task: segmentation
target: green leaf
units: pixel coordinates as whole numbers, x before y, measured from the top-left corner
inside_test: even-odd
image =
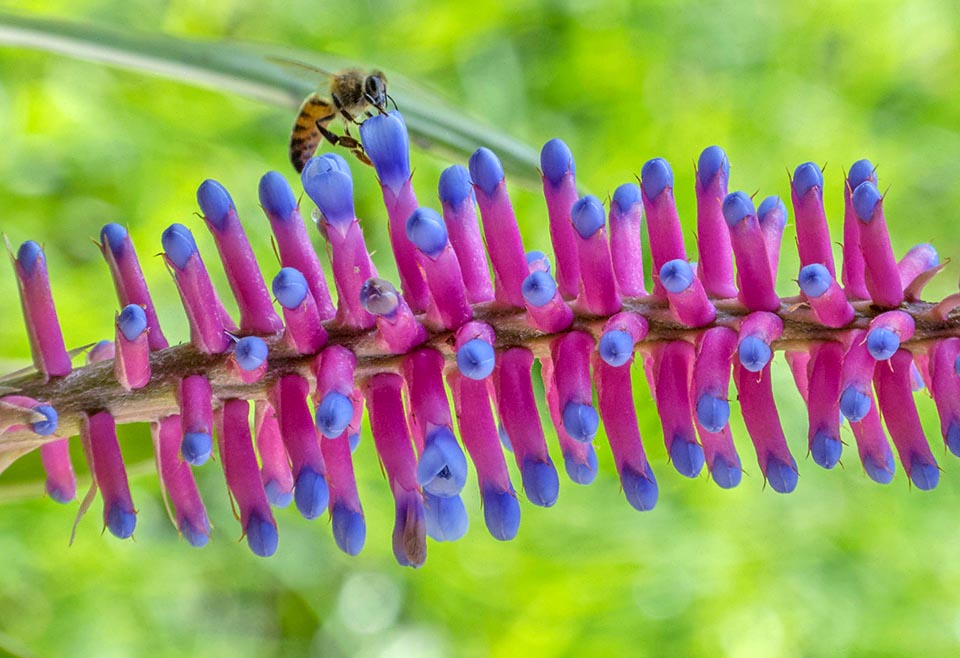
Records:
[[[71,22],[22,16],[0,12],[0,44],[41,50],[118,67],[161,75],[189,84],[235,93],[296,110],[305,96],[314,91],[318,80],[272,59],[278,57],[302,61],[322,69],[334,71],[350,66],[366,67],[325,53],[286,49],[270,50],[249,44],[193,41],[161,35],[136,33]],[[419,147],[450,160],[465,161],[477,147],[486,146],[497,153],[512,180],[535,188],[540,186],[538,153],[534,148],[472,119],[442,99],[395,72],[386,70],[391,92],[402,112],[413,142]]]

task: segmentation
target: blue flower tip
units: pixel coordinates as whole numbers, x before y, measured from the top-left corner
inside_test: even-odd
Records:
[[[481,339],[473,339],[463,344],[457,352],[456,359],[460,373],[467,378],[480,381],[492,374],[495,364],[495,353],[491,344]]]
[[[854,190],[852,198],[854,209],[859,219],[864,223],[869,223],[872,221],[876,207],[880,203],[882,196],[874,183],[868,180],[857,186]]]
[[[705,457],[702,447],[694,441],[689,441],[679,437],[675,437],[670,446],[670,454],[671,460],[676,470],[682,475],[689,478],[694,478],[699,475],[705,462]]]
[[[191,256],[197,253],[197,246],[193,236],[189,229],[181,224],[173,224],[164,231],[161,237],[161,244],[168,259],[179,269],[185,268]]]
[[[276,552],[278,545],[278,533],[275,525],[272,521],[262,518],[258,513],[252,512],[249,518],[245,529],[248,546],[253,553],[260,557],[270,557]]]
[[[646,162],[643,166],[641,172],[641,184],[643,191],[647,198],[652,201],[656,200],[663,191],[668,187],[672,188],[674,182],[672,169],[667,161],[662,158],[654,158]]]
[[[268,346],[262,338],[255,336],[247,336],[238,340],[234,348],[234,356],[237,363],[241,369],[248,372],[253,371],[261,367],[266,360],[268,355]]]
[[[361,139],[366,153],[374,165],[381,183],[397,194],[402,186],[410,179],[411,173],[409,157],[409,138],[407,128],[401,114],[395,110],[387,114],[375,116],[364,121],[360,127]]]
[[[795,489],[798,482],[798,473],[795,464],[788,464],[776,457],[771,457],[767,463],[765,476],[772,489],[777,492],[783,494],[791,493]]]
[[[884,464],[879,464],[872,455],[866,455],[863,459],[863,465],[869,477],[874,481],[880,484],[889,484],[893,479],[896,467],[893,454],[888,449]]]
[[[179,529],[182,536],[192,547],[199,548],[206,546],[209,541],[209,525],[205,528],[197,528],[189,521],[185,519],[181,523]]]
[[[317,407],[315,416],[317,428],[323,436],[331,439],[339,437],[347,428],[353,416],[353,405],[349,397],[335,391],[330,391],[323,398]]]
[[[535,307],[541,307],[547,304],[554,298],[557,289],[556,284],[552,276],[548,273],[543,271],[537,270],[529,274],[522,283],[521,288],[521,292],[526,302]]]
[[[814,187],[819,188],[822,192],[823,186],[823,177],[819,166],[812,162],[808,162],[800,165],[795,170],[792,183],[795,192],[798,198],[802,198]]]
[[[730,415],[730,406],[728,401],[717,397],[709,393],[705,393],[698,399],[696,407],[696,411],[698,422],[709,432],[715,433],[720,431],[728,424]]]
[[[596,435],[599,425],[599,415],[592,405],[570,401],[566,404],[562,412],[563,426],[565,431],[574,439],[581,442],[590,442]]]
[[[960,424],[956,419],[950,422],[946,432],[945,441],[946,445],[952,454],[960,457]]]
[[[757,210],[758,221],[762,224],[766,224],[772,221],[776,222],[777,227],[782,228],[785,226],[788,216],[788,212],[785,204],[779,196],[773,195],[765,198],[761,203]]]
[[[575,174],[576,169],[572,153],[567,145],[562,140],[554,138],[547,142],[541,150],[540,159],[543,176],[554,185],[558,185],[567,173]]]
[[[685,261],[681,259],[674,259],[664,264],[659,273],[660,280],[662,284],[669,292],[677,294],[687,290],[693,282],[694,276],[691,266]]]
[[[455,541],[463,537],[469,528],[469,519],[463,502],[460,496],[456,495],[449,497],[437,496],[428,492],[424,492],[424,517],[426,524],[427,534],[435,540],[444,542]]]
[[[212,451],[212,438],[209,433],[197,432],[189,432],[184,435],[181,443],[180,452],[183,459],[189,464],[193,466],[201,466],[210,458]]]
[[[840,410],[844,417],[851,422],[858,422],[862,420],[870,410],[872,404],[870,396],[861,392],[852,386],[848,386],[842,393],[840,399]]]
[[[297,200],[290,185],[284,176],[275,171],[268,171],[260,180],[258,189],[260,204],[268,214],[282,220],[286,220],[297,206]]]
[[[125,539],[131,537],[136,527],[136,516],[135,512],[123,509],[119,505],[113,504],[110,509],[107,516],[107,526],[111,534],[120,539]]]
[[[406,236],[419,250],[431,257],[435,257],[441,253],[448,244],[448,236],[445,223],[439,214],[432,209],[420,207],[416,209],[407,219],[405,225]]]
[[[367,312],[380,316],[388,316],[394,313],[399,304],[399,297],[396,288],[389,282],[384,279],[376,278],[370,278],[363,285],[360,292],[360,303]]]
[[[598,461],[596,453],[592,446],[587,446],[586,462],[572,454],[564,453],[564,459],[565,469],[568,476],[574,483],[585,485],[591,484],[596,478],[598,471]]]
[[[659,496],[659,490],[657,481],[653,473],[647,465],[646,472],[640,472],[631,466],[625,465],[620,474],[621,482],[625,496],[632,507],[639,511],[650,511],[656,506]]]
[[[817,431],[814,435],[810,443],[810,450],[812,458],[817,465],[825,469],[832,469],[838,464],[842,451],[842,444],[838,438],[829,435],[821,431]]]
[[[816,263],[805,266],[801,269],[799,274],[798,281],[799,286],[806,296],[812,298],[817,298],[823,295],[830,287],[833,279],[829,272],[823,264]]]
[[[473,188],[468,170],[460,165],[453,165],[444,170],[440,176],[438,186],[438,195],[441,202],[450,206],[457,207],[474,194]]]
[[[301,180],[305,191],[327,221],[335,224],[352,221],[355,216],[353,193],[353,181],[348,167],[343,159],[333,154],[326,155],[309,159],[301,174]]]
[[[52,500],[60,504],[66,504],[72,501],[76,496],[75,491],[64,491],[58,487],[50,486],[48,481],[46,488],[47,493]]]
[[[866,343],[869,353],[878,361],[882,361],[890,358],[896,353],[900,346],[900,340],[896,333],[889,329],[882,327],[876,327],[868,331]]]
[[[207,221],[214,225],[217,229],[223,228],[224,223],[230,211],[234,209],[234,204],[230,195],[223,185],[212,179],[206,179],[199,187],[197,193],[197,201]]]
[[[301,272],[293,268],[283,267],[272,281],[272,291],[277,300],[284,308],[295,309],[303,303],[309,289],[305,278]]]
[[[617,187],[613,194],[612,201],[619,209],[621,213],[625,213],[638,203],[641,203],[642,199],[640,187],[633,183],[626,183]]]
[[[772,352],[769,345],[756,336],[747,336],[739,343],[738,350],[738,357],[742,366],[752,372],[760,372],[769,362],[772,357]]]
[[[527,458],[523,463],[521,470],[522,479],[524,491],[532,504],[542,507],[551,507],[556,503],[559,493],[559,480],[556,470],[551,462],[538,460],[534,458]]]
[[[132,341],[139,337],[147,328],[147,319],[145,311],[140,305],[135,304],[131,304],[124,307],[117,318],[117,325],[121,332],[128,341]]]
[[[724,489],[729,489],[734,488],[739,485],[742,479],[742,466],[738,458],[733,463],[723,455],[717,455],[710,470],[712,476],[715,483],[720,487]]]
[[[270,479],[264,486],[265,493],[268,501],[271,506],[279,508],[284,508],[290,505],[293,500],[293,493],[274,479]]]
[[[364,517],[361,512],[352,510],[339,502],[334,505],[332,512],[332,528],[336,544],[340,550],[349,555],[354,556],[358,555],[364,547],[366,535],[366,526]]]
[[[576,231],[584,239],[588,239],[605,225],[605,212],[601,201],[593,195],[586,195],[575,202],[571,209],[571,220]]]
[[[40,436],[48,436],[53,434],[56,430],[58,426],[58,414],[53,406],[46,404],[41,404],[34,407],[32,411],[42,414],[45,418],[42,420],[34,422],[31,426],[33,431]]]
[[[631,359],[634,349],[634,342],[632,337],[629,333],[619,330],[610,330],[603,334],[599,342],[598,349],[601,358],[610,366],[617,367],[624,365]]]
[[[725,179],[729,177],[729,161],[724,150],[720,147],[715,145],[706,148],[699,157],[697,167],[697,175],[700,181],[701,185],[705,187],[716,177],[719,172],[723,173]]]
[[[735,226],[744,219],[749,216],[755,215],[756,211],[752,200],[747,194],[741,191],[728,194],[722,202],[722,212],[727,223],[731,227]]]
[[[940,475],[940,470],[935,462],[927,462],[925,458],[919,455],[913,455],[911,459],[911,467],[909,476],[914,485],[921,490],[932,490],[938,486]]]
[[[23,269],[28,275],[32,275],[38,262],[42,262],[44,258],[43,251],[39,244],[31,239],[22,243],[19,248],[17,254],[17,261]]]
[[[530,271],[541,270],[550,273],[551,269],[549,260],[544,252],[537,250],[531,250],[526,253],[526,260]]]
[[[108,223],[102,227],[100,235],[101,243],[107,245],[115,255],[119,255],[122,251],[124,247],[128,233],[127,229],[122,225],[115,223]]]
[[[320,516],[326,511],[329,500],[329,490],[325,478],[310,467],[305,465],[297,476],[294,488],[294,500],[298,510],[304,518],[311,520]]]
[[[486,488],[483,492],[483,509],[486,526],[491,535],[496,539],[502,541],[509,541],[516,537],[519,530],[521,511],[519,502],[512,491],[501,491],[494,488]]]
[[[871,161],[864,159],[860,159],[851,166],[847,176],[847,183],[851,191],[854,190],[863,182],[869,181],[875,184],[877,183],[875,168]]]
[[[466,484],[467,472],[467,463],[466,458],[456,439],[448,428],[441,427],[436,429],[426,437],[425,446],[417,465],[417,480],[425,492],[441,497],[453,497],[461,492]]]
[[[499,185],[505,178],[503,167],[498,157],[489,149],[481,146],[469,159],[469,170],[472,181],[477,186],[488,196],[492,196]]]

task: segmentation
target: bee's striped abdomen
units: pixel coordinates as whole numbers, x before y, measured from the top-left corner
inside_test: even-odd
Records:
[[[290,159],[297,172],[301,172],[307,161],[315,152],[319,143],[323,138],[318,127],[318,123],[324,127],[331,122],[337,113],[331,102],[314,93],[307,97],[301,107],[293,128],[290,141],[289,153]]]

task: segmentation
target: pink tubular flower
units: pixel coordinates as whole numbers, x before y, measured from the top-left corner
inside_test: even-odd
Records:
[[[438,192],[443,212],[443,219],[449,234],[449,240],[457,256],[467,292],[467,298],[471,304],[490,301],[494,298],[493,289],[475,207],[475,196],[469,173],[463,166],[456,165],[448,168],[441,174],[438,185]]]
[[[727,196],[730,168],[726,153],[718,146],[710,146],[702,152],[697,163],[696,182],[697,212],[697,242],[700,255],[699,272],[706,292],[713,298],[728,298],[737,296],[737,289],[734,282],[731,241],[722,210],[723,199]]]
[[[552,139],[545,144],[540,153],[540,158],[544,197],[548,211],[551,240],[556,257],[558,286],[563,297],[572,298],[577,296],[580,271],[574,228],[571,224],[571,210],[578,198],[575,175],[576,168],[572,153],[567,145],[559,139]]]
[[[219,182],[209,179],[201,184],[197,192],[197,199],[208,227],[214,239],[232,291],[238,305],[240,314],[240,329],[245,332],[265,334],[277,333],[283,329],[282,321],[273,309],[264,280],[238,216],[232,199],[227,191]]]
[[[641,245],[641,230],[643,211],[640,188],[636,184],[628,183],[620,186],[614,191],[609,210],[610,250],[614,270],[619,288],[623,295],[629,297],[643,296],[647,294],[645,283]]]
[[[239,511],[241,525],[249,547],[253,553],[261,557],[269,557],[275,553],[278,545],[278,535],[276,525],[261,480],[249,428],[249,405],[245,400],[229,399],[224,401],[222,410],[216,416],[217,431],[221,460],[229,491]]]

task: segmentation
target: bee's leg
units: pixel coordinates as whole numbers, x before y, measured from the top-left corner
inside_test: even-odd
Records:
[[[360,122],[349,112],[345,109],[341,101],[337,95],[333,93],[332,99],[339,112],[344,119],[346,123],[353,123],[360,126]]]
[[[365,154],[362,144],[347,131],[348,134],[341,136],[330,131],[324,126],[318,124],[318,128],[325,139],[335,146],[340,146],[353,152],[358,159],[366,165],[373,166],[372,162]]]

